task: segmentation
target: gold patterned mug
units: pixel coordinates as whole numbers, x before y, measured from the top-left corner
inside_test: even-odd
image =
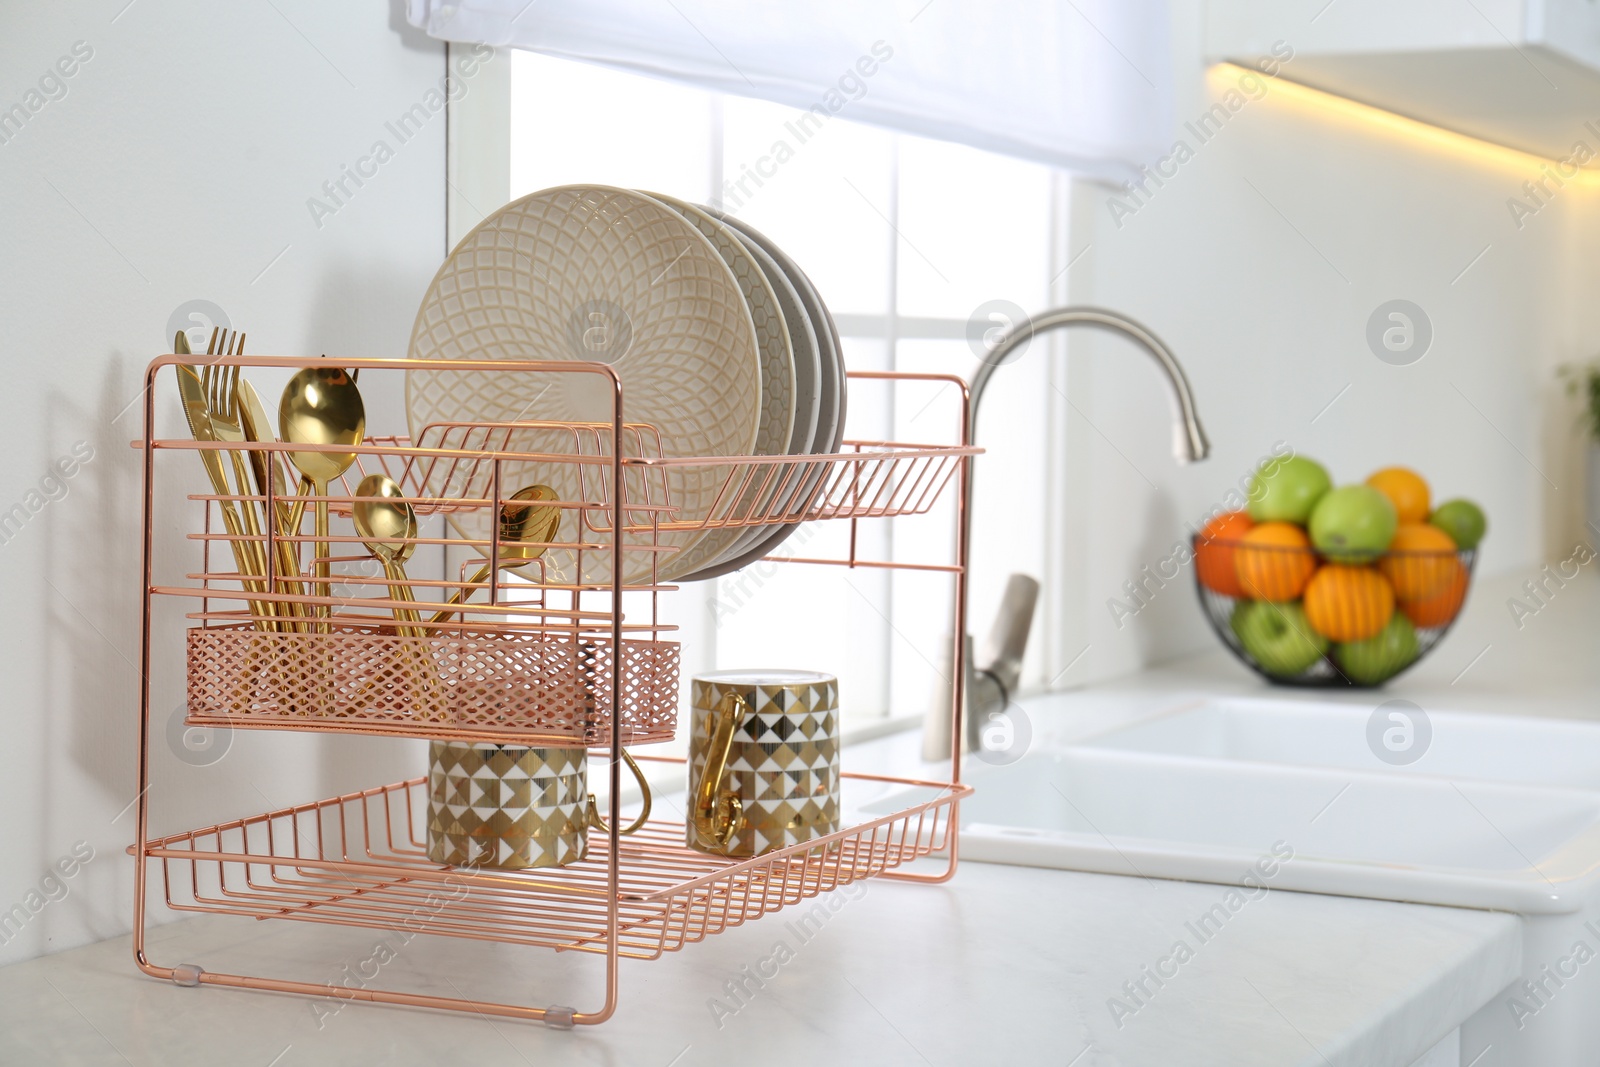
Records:
[[[689,774],[690,819],[685,830],[689,847],[729,857],[753,857],[837,831],[839,819],[838,686],[836,677],[821,672],[782,670],[751,670],[706,673],[693,678]]]
[[[587,750],[580,747],[521,747],[488,743],[469,744],[431,741],[427,833],[429,859],[438,864],[503,869],[520,869],[561,866],[585,859],[589,827],[607,828],[586,785]],[[619,832],[630,835],[645,823],[651,808],[650,790],[636,763],[625,751],[622,755],[643,789],[643,809],[632,824]]]

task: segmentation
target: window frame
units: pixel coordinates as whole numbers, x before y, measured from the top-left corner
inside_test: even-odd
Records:
[[[1057,334],[1039,339],[1051,391],[1046,398],[1042,483],[1046,516],[1040,600],[1023,693],[1071,687],[1070,671],[1082,657],[1090,624],[1082,590],[1086,588],[1082,529],[1070,521],[1067,502],[1085,486],[1083,472],[1074,475],[1064,456],[1069,439],[1065,365],[1069,339]],[[447,102],[446,252],[511,195],[513,50],[497,47],[488,61],[481,61],[470,92]],[[899,135],[885,131],[894,146],[885,238],[888,244],[888,301],[885,313],[839,313],[834,316],[841,338],[883,344],[891,371],[901,369],[901,341],[965,339],[968,322],[962,317],[899,315]],[[1071,253],[1068,237],[1072,227],[1071,174],[1052,170],[1047,209],[1049,279],[1046,299],[1051,307],[1069,302],[1073,269],[1088,258],[1086,249]],[[685,675],[715,668],[715,622],[713,610],[720,581],[701,583],[700,618],[682,628]],[[706,119],[710,125],[708,171],[711,189],[721,189],[725,152],[722,98],[713,94]],[[851,735],[880,736],[885,730],[920,719],[920,713],[896,713],[888,700],[875,716],[846,724]],[[973,613],[968,629],[981,638],[988,621]],[[446,63],[464,46],[450,45]],[[447,552],[447,569],[457,563]],[[993,413],[986,422],[993,433]]]

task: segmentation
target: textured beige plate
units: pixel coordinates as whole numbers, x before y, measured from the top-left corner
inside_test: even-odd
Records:
[[[710,241],[737,278],[752,316],[762,354],[763,416],[754,455],[782,455],[788,453],[796,419],[796,356],[791,347],[790,332],[779,297],[763,269],[737,233],[696,206],[653,191],[647,194],[678,211]],[[673,580],[716,562],[750,532],[745,526],[718,529],[662,563],[664,573]],[[766,501],[757,499],[759,485],[753,485],[738,498],[737,510],[745,514]],[[737,478],[762,478],[768,473],[764,469],[730,468]]]
[[[797,410],[794,435],[789,450],[790,455],[806,455],[812,452],[819,420],[822,399],[821,354],[816,333],[796,287],[773,258],[747,235],[739,233],[740,238],[761,265],[773,287],[790,329],[797,378]],[[746,528],[742,536],[706,568],[683,576],[685,581],[701,579],[703,571],[718,570],[759,542],[767,541],[774,531],[768,526]],[[788,509],[795,497],[816,481],[812,471],[791,470],[786,472],[781,483],[774,487],[780,497],[775,509],[780,513]],[[798,409],[803,400],[807,405],[807,417],[803,425]],[[771,496],[760,503],[763,508],[774,508]]]
[[[813,443],[807,451],[814,455],[838,453],[842,443],[847,401],[847,379],[842,347],[831,314],[808,277],[775,243],[748,224],[730,215],[706,207],[708,212],[749,238],[773,259],[793,288],[813,326],[813,336],[820,350],[820,405]],[[790,524],[774,528],[754,528],[753,535],[738,543],[720,560],[685,577],[685,581],[704,580],[732,572],[773,553],[799,525]],[[817,481],[827,472],[820,465],[812,467],[798,491],[802,499],[813,490]]]
[[[710,242],[676,211],[642,194],[603,186],[566,186],[531,194],[500,209],[471,232],[448,257],[426,292],[416,320],[408,354],[423,359],[587,360],[611,364],[623,382],[624,418],[658,428],[664,455],[716,457],[749,454],[756,445],[763,405],[760,353],[754,325],[738,281]],[[610,421],[610,389],[601,375],[416,371],[407,374],[407,415],[414,440],[432,423],[475,421]],[[669,467],[667,489],[680,521],[707,518],[727,470],[709,467]],[[507,464],[501,474],[504,494],[536,481],[551,485],[565,501],[581,497],[576,464]],[[547,581],[570,581],[577,575],[572,552],[553,550],[546,555]],[[489,537],[486,511],[451,514],[451,523],[466,537]],[[634,584],[649,579],[651,552],[628,552],[623,579]],[[582,581],[610,581],[608,552],[586,553]],[[704,530],[662,535],[662,544],[682,552],[706,535]],[[530,432],[526,441],[512,440],[511,449],[550,450],[551,434]],[[557,537],[570,542],[580,536],[569,517]],[[427,492],[443,494],[447,486],[424,485]]]

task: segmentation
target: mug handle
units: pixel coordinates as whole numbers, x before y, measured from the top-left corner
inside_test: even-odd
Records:
[[[633,834],[643,826],[651,813],[652,805],[652,797],[649,785],[640,768],[631,755],[625,749],[621,751],[623,759],[634,775],[641,789],[643,804],[642,809],[633,822],[626,828],[619,831],[620,836]],[[609,827],[598,811],[595,795],[591,793],[588,797],[588,817],[590,825],[609,832]]]
[[[742,803],[734,792],[722,788],[735,731],[742,723],[749,709],[748,703],[739,693],[729,692],[724,697],[716,710],[717,720],[706,762],[694,798],[693,823],[697,839],[706,846],[724,850],[728,848],[742,821]]]

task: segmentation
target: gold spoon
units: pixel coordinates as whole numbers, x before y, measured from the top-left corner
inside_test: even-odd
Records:
[[[280,437],[286,442],[297,444],[354,446],[362,442],[365,426],[364,405],[352,376],[340,368],[319,366],[306,368],[295,374],[283,391],[279,408]],[[355,462],[355,452],[292,452],[288,453],[291,461],[309,483],[313,496],[326,498],[329,483],[341,476]],[[318,560],[315,566],[316,593],[327,596],[329,568],[326,558],[329,535],[329,506],[325,498],[315,502],[314,549]],[[329,613],[324,605],[316,613],[325,616]]]
[[[404,493],[391,478],[381,473],[374,473],[361,480],[352,504],[352,521],[365,546],[383,564],[392,599],[409,603],[414,600],[403,565],[414,551],[418,527],[413,507],[401,498]],[[420,627],[403,625],[420,623],[416,610],[395,608],[394,612],[401,636],[422,637],[425,633]]]
[[[558,499],[556,491],[547,485],[536,484],[519,490],[502,505],[499,515],[499,565],[506,569],[519,569],[540,558],[556,535],[561,517],[561,509],[551,506],[535,506],[535,502],[553,501]],[[485,563],[465,586],[454,594],[446,608],[432,616],[432,623],[440,623],[456,612],[448,606],[459,604],[474,591],[472,587],[483,581],[491,573],[491,566]]]
[[[352,521],[366,548],[383,564],[388,581],[391,599],[408,603],[415,601],[403,566],[414,550],[418,527],[413,506],[402,498],[404,493],[391,478],[380,472],[364,478],[358,486],[352,505]],[[425,705],[435,709],[435,716],[446,716],[439,689],[440,681],[433,671],[426,648],[406,643],[405,652],[425,696]],[[401,637],[424,638],[428,636],[415,609],[396,608],[397,632]]]

